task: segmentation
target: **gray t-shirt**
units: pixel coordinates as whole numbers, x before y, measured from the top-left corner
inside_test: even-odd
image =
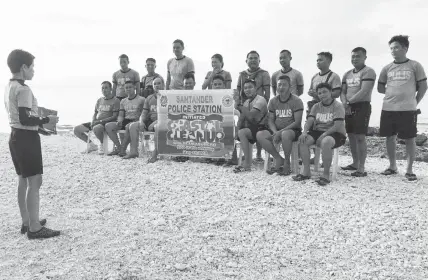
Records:
[[[346,96],[348,99],[355,95],[355,94],[361,90],[362,84],[364,82],[374,82],[376,79],[376,74],[374,70],[368,66],[364,66],[363,68],[356,72],[355,69],[350,70],[343,75],[342,84],[346,85]],[[361,98],[358,102],[366,101],[371,102],[372,89],[366,95]]]
[[[415,111],[417,106],[416,95],[417,87],[417,83],[427,79],[425,72],[422,66],[419,62],[410,59],[402,63],[393,62],[385,66],[382,70],[379,77],[378,83],[386,85],[386,90],[383,102],[383,110],[388,111]]]
[[[129,120],[133,120],[135,121],[139,119],[143,110],[144,102],[145,102],[145,98],[138,95],[135,96],[135,97],[131,99],[127,98],[121,100],[120,105],[120,111],[124,111],[125,113],[124,118]]]
[[[302,74],[297,70],[292,68],[288,71],[284,73],[282,69],[277,71],[272,74],[271,83],[273,89],[276,89],[277,82],[279,77],[283,75],[290,77],[291,87],[290,89],[292,94],[298,95],[297,87],[300,86],[304,86],[304,82]],[[273,92],[275,96],[276,94],[276,90]]]
[[[180,59],[172,58],[168,61],[167,66],[168,72],[170,75],[171,79],[169,87],[170,90],[180,90],[184,88],[184,84],[183,80],[185,75],[190,72],[195,72],[195,69],[193,61],[191,58],[184,56],[184,57]]]
[[[334,99],[332,103],[328,105],[324,105],[322,102],[316,103],[312,108],[308,118],[313,116],[314,120],[313,130],[320,131],[324,132],[331,128],[336,120],[344,120],[345,116],[345,111],[344,107],[342,103]],[[346,136],[346,132],[344,123],[343,121],[343,125],[338,132]]]
[[[112,116],[114,112],[118,112],[120,108],[120,101],[118,98],[114,97],[107,99],[104,97],[100,97],[97,101],[95,108],[95,112],[97,113],[96,120],[100,120],[108,118]]]
[[[125,83],[128,81],[133,81],[135,86],[135,84],[140,82],[140,77],[138,72],[132,69],[127,69],[129,70],[125,72],[121,70],[116,71],[113,75],[112,80],[113,80],[113,84],[117,84],[116,92],[116,96],[119,97],[127,97],[127,95],[125,91]]]
[[[19,107],[23,107],[31,109],[30,114],[32,116],[38,116],[38,105],[37,100],[34,96],[30,88],[25,84],[23,80],[11,79],[8,85],[5,90],[4,96],[4,100],[6,111],[8,115],[10,127],[21,129],[37,131],[38,129],[38,125],[34,126],[26,126],[21,124],[19,120]]]
[[[274,117],[274,122],[277,129],[280,130],[290,125],[295,121],[294,117],[294,113],[299,111],[303,111],[304,108],[302,100],[297,96],[293,94],[290,94],[289,98],[283,102],[281,101],[279,95],[274,97],[269,101],[268,108],[269,113],[272,113]]]
[[[332,90],[340,90],[341,88],[341,81],[339,76],[335,73],[330,70],[329,71],[321,75],[320,73],[315,74],[312,78],[309,90],[313,90],[315,91],[317,86],[321,83],[323,83],[327,82],[332,88]],[[320,100],[316,94],[315,95],[312,100],[319,102]]]

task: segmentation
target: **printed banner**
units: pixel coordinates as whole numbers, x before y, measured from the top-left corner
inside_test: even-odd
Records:
[[[157,105],[158,117],[157,138],[157,142],[159,154],[174,156],[204,157],[213,158],[230,158],[234,148],[234,103],[232,90],[165,90],[160,92],[161,96]]]

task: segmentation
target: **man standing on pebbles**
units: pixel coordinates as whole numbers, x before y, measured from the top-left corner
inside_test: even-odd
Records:
[[[27,237],[30,239],[48,238],[60,235],[60,231],[53,230],[45,227],[46,219],[39,220],[39,192],[42,182],[43,166],[40,137],[38,133],[39,126],[47,123],[54,124],[58,123],[58,117],[52,115],[44,118],[38,117],[38,107],[37,100],[34,96],[30,88],[25,84],[25,80],[32,80],[34,73],[34,56],[28,52],[21,50],[14,50],[8,55],[7,63],[13,76],[6,88],[4,98],[6,110],[11,128],[9,144],[10,152],[15,169],[18,176],[18,202],[22,219],[21,234],[27,233]]]
[[[388,156],[390,163],[389,167],[380,174],[385,175],[392,175],[397,173],[396,158],[396,136],[405,140],[407,157],[407,170],[405,176],[409,181],[414,181],[418,179],[413,172],[412,168],[415,157],[416,144],[415,139],[417,132],[417,106],[425,94],[427,89],[427,79],[422,65],[418,62],[407,58],[406,56],[409,46],[408,36],[397,35],[391,38],[389,45],[394,61],[383,68],[380,74],[378,82],[378,92],[384,94],[383,104],[380,123],[380,136],[386,137],[386,144]]]

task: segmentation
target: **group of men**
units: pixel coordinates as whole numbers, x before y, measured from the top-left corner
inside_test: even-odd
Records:
[[[306,123],[302,126],[303,111],[305,106],[299,96],[303,95],[304,85],[302,73],[291,67],[291,52],[283,49],[278,56],[282,68],[270,77],[269,72],[260,68],[260,55],[255,51],[249,51],[246,60],[248,68],[239,73],[235,94],[235,110],[238,116],[237,133],[244,155],[243,164],[234,168],[235,173],[249,171],[252,163],[252,143],[257,145],[256,161],[263,161],[260,150],[264,149],[275,158],[275,165],[267,171],[269,174],[290,175],[290,156],[293,142],[299,142],[299,152],[303,166],[303,172],[292,178],[297,181],[310,179],[310,148],[313,144],[321,148],[324,172],[316,181],[321,186],[329,183],[329,171],[332,160],[333,149],[343,145],[348,134],[353,163],[341,169],[352,171],[351,175],[357,177],[366,177],[365,162],[367,154],[366,135],[371,113],[371,98],[377,75],[373,69],[364,64],[368,54],[364,48],[358,47],[351,51],[351,62],[354,67],[341,77],[329,69],[333,58],[330,52],[320,52],[317,57],[317,66],[320,71],[312,77],[308,93],[313,98],[306,105]],[[140,80],[138,72],[128,67],[129,59],[126,55],[119,56],[121,69],[113,74],[113,83],[106,81],[102,83],[102,91],[104,96],[97,101],[92,122],[80,125],[75,128],[75,134],[84,141],[88,141],[86,133],[92,129],[102,144],[104,129],[116,147],[109,155],[118,155],[126,159],[138,157],[138,135],[140,131],[155,131],[157,118],[156,105],[159,90],[193,90],[195,86],[195,69],[192,59],[183,54],[184,44],[181,40],[174,40],[173,45],[174,57],[167,62],[168,71],[166,83],[163,77],[155,72],[156,60],[150,57],[146,61],[147,74]],[[423,97],[427,88],[427,82],[424,70],[420,63],[406,57],[409,46],[408,36],[397,35],[388,42],[394,61],[381,70],[378,80],[378,92],[385,94],[380,123],[380,135],[386,138],[386,143],[390,166],[381,174],[388,175],[397,174],[395,154],[396,136],[405,140],[408,157],[408,163],[405,177],[412,181],[417,179],[412,169],[415,153],[415,143],[417,119],[417,105]],[[232,79],[230,73],[223,70],[223,57],[216,53],[211,59],[213,70],[207,73],[202,89],[217,89],[231,88]],[[98,150],[100,154],[104,153],[102,145],[98,147],[90,141],[87,152]],[[237,165],[238,161],[235,150],[232,159],[227,162],[218,161],[226,166]],[[125,136],[120,141],[117,135],[117,130],[126,130]],[[148,162],[157,161],[157,149]],[[282,145],[284,157],[277,151],[278,145]],[[131,143],[130,153],[126,155],[126,148]],[[271,99],[271,88],[274,95]]]

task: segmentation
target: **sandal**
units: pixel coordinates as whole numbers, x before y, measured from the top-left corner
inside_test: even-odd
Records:
[[[302,181],[310,179],[310,176],[306,176],[302,174],[298,174],[298,175],[292,177],[293,180],[296,181]]]
[[[323,177],[319,177],[315,182],[319,184],[317,185],[324,186],[330,183],[330,180],[327,179]]]
[[[397,170],[394,170],[389,168],[384,171],[380,173],[380,174],[388,176],[390,175],[397,174]]]
[[[287,176],[291,175],[292,171],[291,173],[291,169],[289,169],[285,170],[284,167],[281,172],[278,172],[278,175],[283,176]]]
[[[29,226],[27,226],[22,224],[21,229],[21,234],[23,234],[27,233]],[[41,226],[44,226],[45,225],[47,221],[46,219],[43,219],[39,221]]]
[[[242,166],[237,166],[233,171],[234,173],[238,173],[251,171],[251,168],[248,167],[246,168]]]
[[[357,168],[353,166],[350,164],[350,165],[343,167],[341,167],[342,170],[351,171],[356,171],[357,169]]]
[[[356,172],[352,172],[350,175],[354,177],[365,177],[367,176],[367,172],[366,172],[354,171]]]
[[[283,166],[282,166],[278,168],[273,167],[269,170],[266,171],[267,174],[271,175],[275,173],[281,174],[279,173],[283,172]]]
[[[158,160],[157,157],[152,157],[146,162],[149,163],[153,163],[157,161]]]
[[[406,173],[405,176],[409,181],[415,181],[417,180],[417,176],[415,174],[411,173]]]

